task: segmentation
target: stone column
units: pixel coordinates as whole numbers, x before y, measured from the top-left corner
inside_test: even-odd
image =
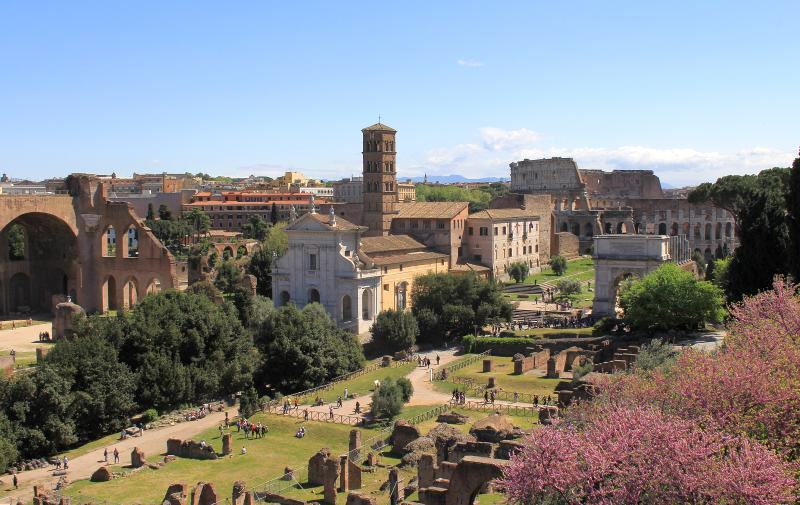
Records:
[[[402,480],[400,478],[398,470],[395,468],[391,468],[389,475],[390,505],[398,505],[401,499],[400,497],[401,489],[400,489]]]
[[[556,368],[556,361],[555,357],[550,357],[547,362],[547,373],[546,378],[559,378],[560,375]]]
[[[419,487],[420,489],[432,486],[435,479],[435,467],[433,455],[427,454],[423,454],[418,464],[418,475]]]
[[[228,433],[223,435],[222,440],[222,454],[223,456],[231,454],[232,450],[232,434]]]
[[[348,466],[349,458],[346,454],[340,457],[340,465],[339,486],[338,491],[345,493],[349,491],[349,470]]]
[[[325,469],[324,482],[324,496],[323,501],[330,505],[336,505],[336,484],[339,474],[339,462],[332,458],[326,460],[324,468]]]
[[[358,462],[360,458],[361,437],[361,433],[358,429],[354,429],[350,431],[349,438],[349,455],[354,461]]]
[[[490,359],[484,359],[483,362],[483,371],[484,373],[491,372],[492,370],[492,360]]]

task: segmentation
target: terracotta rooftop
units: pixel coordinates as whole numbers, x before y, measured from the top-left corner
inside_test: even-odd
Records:
[[[401,218],[419,218],[438,219],[446,218],[451,219],[468,207],[468,202],[409,202],[405,203],[398,203],[397,206],[398,213],[396,217]]]
[[[417,252],[410,252],[406,253],[377,256],[368,256],[376,266],[383,266],[401,263],[405,263],[417,261],[427,261],[448,258],[448,255],[432,251],[421,251]]]
[[[449,271],[456,272],[485,272],[490,270],[490,268],[480,264],[465,262],[467,263],[458,263],[453,266]]]
[[[530,210],[514,208],[501,208],[497,209],[488,209],[474,213],[469,215],[470,218],[481,219],[498,219],[521,218],[526,218],[530,220],[539,220],[539,216],[534,214],[534,211]]]
[[[424,250],[426,246],[407,235],[390,235],[386,236],[363,237],[361,240],[360,250],[370,255],[394,252],[399,251],[420,250]]]
[[[352,223],[339,216],[336,216],[336,224],[335,228],[341,230],[355,230],[363,228]],[[303,215],[308,217],[314,219],[319,222],[330,226],[330,218],[327,213],[323,214],[317,213],[312,214],[308,213]]]
[[[361,130],[364,131],[381,131],[396,132],[396,130],[386,125],[379,122],[363,129]]]

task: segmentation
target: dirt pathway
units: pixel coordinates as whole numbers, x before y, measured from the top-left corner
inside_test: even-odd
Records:
[[[52,335],[52,324],[48,322],[43,324],[35,324],[31,326],[18,327],[12,330],[8,329],[0,331],[0,351],[5,351],[13,349],[18,352],[34,352],[37,347],[41,347],[43,343],[39,341],[39,333],[47,331]]]
[[[120,464],[125,465],[130,465],[132,448],[137,447],[145,452],[146,457],[152,461],[157,461],[166,450],[166,441],[171,438],[189,439],[206,430],[222,424],[225,417],[224,412],[213,412],[201,420],[179,423],[174,425],[152,430],[145,431],[142,437],[132,437],[108,446],[109,454],[109,461],[113,461],[112,454],[115,447],[120,451]],[[32,498],[32,485],[45,484],[52,487],[58,481],[58,477],[52,477],[53,467],[46,469],[40,469],[18,473],[20,489],[18,493],[12,493],[7,497],[0,499],[0,503],[6,502],[10,497],[21,500],[25,503],[29,503]],[[77,457],[70,461],[67,478],[70,482],[89,478],[94,471],[105,464],[103,460],[104,446],[85,454]],[[235,407],[227,410],[232,419],[236,412]],[[3,476],[4,482],[10,482],[10,478]]]

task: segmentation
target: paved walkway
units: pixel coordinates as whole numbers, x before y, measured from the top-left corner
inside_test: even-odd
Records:
[[[130,458],[133,447],[137,447],[145,452],[146,457],[153,461],[161,460],[160,456],[166,452],[166,441],[171,438],[189,439],[206,430],[222,424],[225,417],[224,412],[214,412],[199,420],[180,423],[171,426],[145,431],[142,437],[132,437],[108,446],[109,454],[109,460],[113,461],[112,453],[115,447],[120,451],[120,464],[125,465],[130,465]],[[54,468],[40,469],[18,473],[20,491],[0,499],[0,503],[6,503],[11,496],[15,500],[21,500],[25,503],[30,503],[33,497],[32,490],[33,485],[45,484],[50,487],[54,486],[59,478],[51,475]],[[70,461],[67,478],[70,482],[89,478],[94,471],[104,465],[103,458],[104,446],[78,457]],[[237,413],[236,408],[228,408],[231,419]],[[10,482],[10,476],[2,476],[5,484]],[[3,489],[9,487],[4,485]]]

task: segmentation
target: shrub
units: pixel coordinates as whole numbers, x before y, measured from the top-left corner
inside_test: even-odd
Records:
[[[396,351],[408,349],[414,345],[419,334],[419,328],[415,317],[411,312],[402,310],[398,311],[390,309],[378,314],[375,322],[370,329],[374,341],[382,346],[388,351]]]
[[[560,295],[567,297],[581,293],[581,282],[573,279],[564,279],[557,282],[556,285]]]
[[[562,256],[556,255],[551,257],[549,264],[554,273],[559,276],[563,275],[568,269],[568,265],[566,259]]]
[[[413,386],[409,379],[404,377],[397,380],[397,384],[400,388],[402,392],[402,398],[404,403],[409,401],[413,393]]]
[[[382,381],[380,385],[373,394],[371,410],[374,418],[379,419],[390,419],[395,417],[401,412],[403,405],[403,390],[393,379],[387,378]]]
[[[145,423],[151,423],[155,421],[160,417],[156,409],[150,408],[145,411],[142,416],[142,421]]]
[[[19,458],[19,454],[15,445],[4,438],[0,436],[0,473],[6,472],[7,468]]]
[[[677,354],[671,345],[661,340],[654,340],[643,345],[640,349],[634,366],[634,370],[639,371],[644,371],[648,372],[660,368],[668,367],[676,361]]]
[[[708,322],[719,322],[724,315],[722,291],[709,282],[696,280],[694,275],[671,263],[666,263],[643,278],[632,282],[620,295],[620,304],[624,311],[624,318],[634,327],[640,329],[694,329]]]
[[[257,393],[254,387],[251,386],[242,393],[240,400],[239,415],[244,418],[248,418],[257,412],[261,409],[260,401]]]
[[[593,364],[591,361],[587,361],[584,365],[579,365],[573,369],[573,383],[578,381],[588,374],[593,371]]]
[[[507,271],[510,277],[514,279],[516,283],[522,282],[528,275],[530,270],[528,264],[523,262],[515,262],[509,266]]]

